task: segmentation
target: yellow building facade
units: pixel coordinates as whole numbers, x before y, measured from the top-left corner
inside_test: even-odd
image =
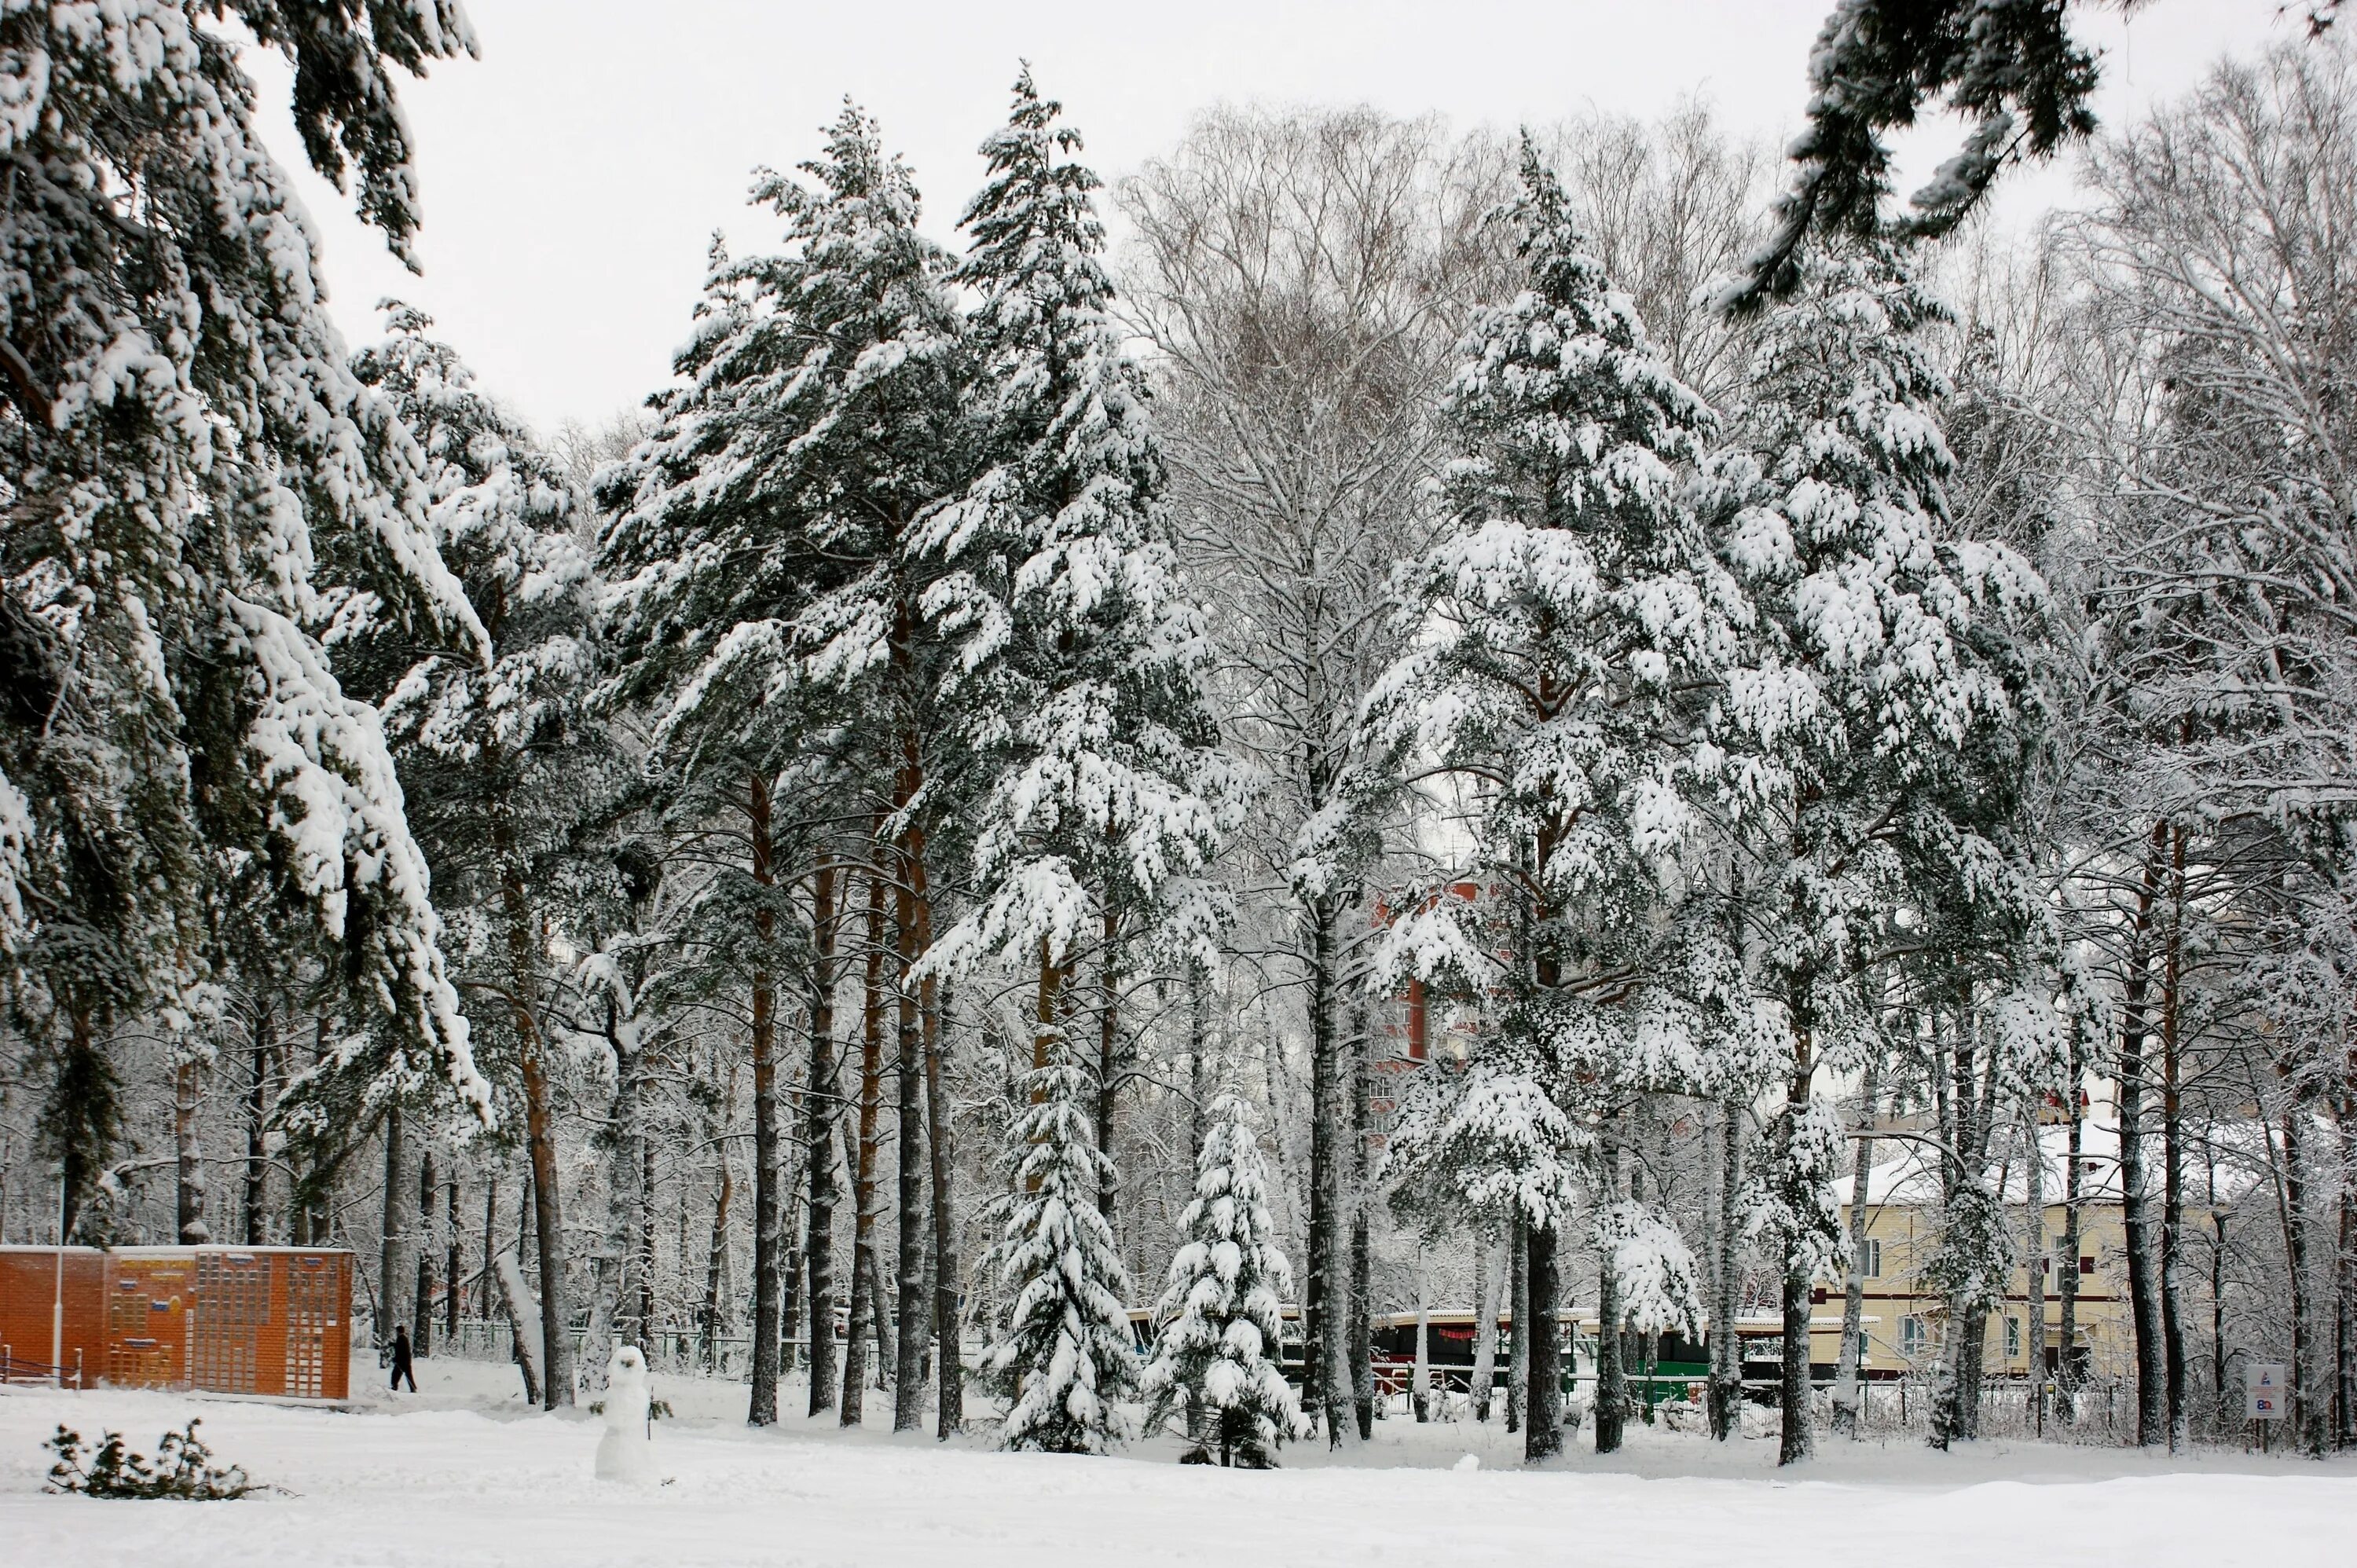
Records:
[[[1938,1245],[1937,1214],[1931,1205],[1898,1198],[1867,1204],[1863,1302],[1867,1369],[1879,1377],[1929,1369],[1939,1355],[1946,1317],[1944,1299],[1923,1281]],[[2040,1265],[2049,1375],[2061,1366],[2062,1281],[2066,1270],[2077,1273],[2075,1338],[2083,1377],[2104,1380],[2126,1377],[2133,1367],[2133,1346],[2125,1268],[2125,1235],[2120,1205],[2109,1198],[2082,1202],[2075,1253],[2063,1248],[2066,1211],[2061,1203],[2046,1205]],[[1984,1370],[1988,1377],[2029,1377],[2033,1287],[2029,1266],[2012,1272],[2002,1305],[1988,1316]],[[1818,1286],[1812,1318],[1812,1362],[1822,1367],[1838,1363],[1846,1281],[1838,1277]],[[2007,1230],[2029,1246],[2029,1211],[2025,1203],[2007,1208]],[[1846,1204],[1842,1219],[1846,1234],[1851,1222]]]

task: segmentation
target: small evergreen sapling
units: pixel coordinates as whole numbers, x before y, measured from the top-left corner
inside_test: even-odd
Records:
[[[1308,1431],[1295,1392],[1283,1377],[1275,1356],[1280,1341],[1280,1302],[1293,1287],[1288,1262],[1276,1244],[1252,1111],[1241,1098],[1226,1093],[1211,1105],[1193,1197],[1180,1221],[1181,1240],[1157,1312],[1167,1317],[1144,1380],[1151,1430],[1182,1406],[1189,1409],[1194,1444],[1187,1460],[1207,1464],[1214,1448],[1221,1465],[1274,1468],[1278,1445]]]
[[[242,1498],[259,1489],[241,1466],[215,1466],[210,1449],[196,1435],[199,1420],[193,1418],[182,1431],[164,1433],[154,1462],[130,1450],[122,1435],[108,1430],[85,1461],[82,1436],[61,1424],[45,1445],[59,1456],[49,1471],[45,1489],[52,1493],[83,1495],[102,1498],[221,1500]]]
[[[1127,1436],[1127,1419],[1118,1402],[1135,1393],[1137,1371],[1124,1305],[1129,1282],[1110,1225],[1096,1207],[1102,1185],[1112,1178],[1111,1160],[1095,1147],[1087,1109],[1095,1089],[1088,1071],[1071,1063],[1059,1048],[1025,1079],[1031,1104],[1014,1127],[1013,1191],[1002,1239],[990,1255],[1008,1304],[981,1369],[984,1384],[1007,1402],[1001,1443],[1009,1449],[1080,1454],[1102,1453]]]

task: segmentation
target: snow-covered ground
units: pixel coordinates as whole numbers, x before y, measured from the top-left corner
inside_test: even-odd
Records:
[[[640,1491],[592,1479],[598,1421],[527,1412],[507,1368],[436,1359],[419,1363],[421,1393],[388,1402],[371,1362],[354,1368],[368,1394],[349,1412],[149,1393],[0,1390],[0,1563],[10,1568],[286,1564],[944,1564],[963,1568],[1203,1563],[1227,1568],[1353,1563],[1700,1565],[1869,1563],[2021,1568],[2348,1564],[2357,1561],[2357,1466],[2208,1451],[2178,1460],[2087,1447],[1994,1443],[1941,1456],[1912,1443],[1827,1444],[1824,1456],[1798,1474],[1777,1474],[1768,1441],[1728,1445],[1640,1427],[1627,1451],[1605,1462],[1576,1446],[1558,1469],[1522,1471],[1512,1439],[1493,1429],[1391,1420],[1347,1467],[1307,1449],[1287,1449],[1288,1468],[1260,1474],[1178,1466],[1165,1444],[1105,1461],[1022,1455],[889,1435],[880,1402],[862,1433],[794,1420],[761,1434],[742,1427],[743,1386],[658,1376],[654,1388],[679,1413],[655,1429],[666,1486]],[[288,1494],[216,1504],[102,1502],[42,1495],[43,1441],[61,1420],[85,1434],[121,1430],[141,1452],[194,1413],[216,1452]]]

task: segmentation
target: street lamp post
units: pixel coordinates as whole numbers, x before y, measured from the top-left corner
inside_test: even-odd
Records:
[[[59,1162],[59,1200],[53,1302],[51,1362],[55,1385],[62,1390],[64,1384],[62,1362],[63,1288],[69,1188],[65,1163]]]

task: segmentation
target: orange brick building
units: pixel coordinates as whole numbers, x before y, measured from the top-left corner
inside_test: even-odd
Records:
[[[59,1341],[56,1370],[70,1382],[183,1389],[300,1399],[341,1400],[349,1394],[352,1255],[347,1251],[298,1248],[167,1247],[113,1250],[0,1245],[0,1351],[10,1377],[50,1376],[53,1340]],[[61,1334],[54,1326],[59,1300],[63,1305]]]

